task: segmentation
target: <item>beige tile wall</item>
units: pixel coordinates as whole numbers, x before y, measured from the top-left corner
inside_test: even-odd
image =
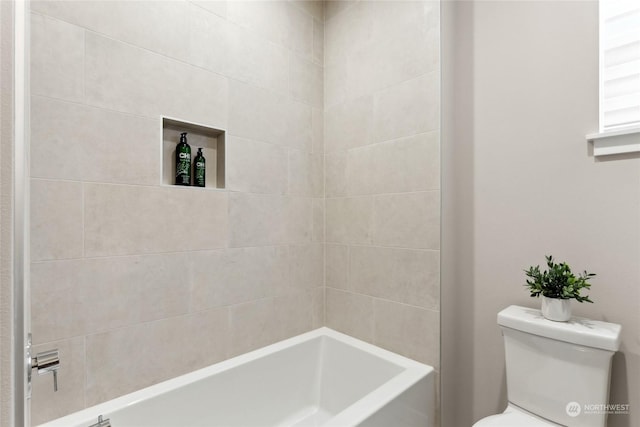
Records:
[[[439,368],[440,243],[439,42],[439,4],[432,1],[373,1],[339,2],[327,2],[325,28],[325,137],[326,245],[326,322],[328,326]]]
[[[14,98],[21,89],[19,79],[14,76],[14,70],[18,59],[15,54],[15,37],[17,32],[15,14],[16,2],[0,2],[0,62],[3,66],[0,70],[0,427],[12,427],[15,423],[14,414],[22,409],[20,404],[16,404],[19,394],[14,385],[14,359],[16,342],[15,338],[19,315],[14,308],[14,267],[15,257],[20,255],[14,253],[15,239],[14,228],[15,220],[13,213],[24,206],[24,202],[16,203],[14,195],[16,183],[14,177],[16,173],[14,165],[18,164],[15,151],[17,144],[15,120],[22,112],[16,109]]]
[[[32,411],[34,425],[325,324],[324,323],[324,258],[323,105],[324,16],[322,2],[161,1],[155,2],[108,1],[102,2],[33,1],[32,6],[32,155],[32,321],[36,352],[55,347],[61,351],[60,392],[53,393],[50,377],[35,377]],[[160,114],[227,129],[227,189],[222,191],[160,186]]]
[[[39,423],[325,324],[399,353],[439,367],[440,162],[439,157],[439,9],[436,1],[362,1],[247,1],[71,2],[36,1],[32,3],[32,309],[34,338],[38,349],[60,348],[64,365],[60,375],[60,393],[52,393],[48,377],[37,378],[34,390],[33,421]],[[160,115],[174,116],[227,130],[227,188],[222,191],[160,186]],[[149,354],[155,355],[155,369],[145,365]]]

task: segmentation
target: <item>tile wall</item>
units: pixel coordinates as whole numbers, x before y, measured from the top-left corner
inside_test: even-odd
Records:
[[[325,13],[325,138],[326,250],[326,324],[330,327],[439,368],[440,231],[439,54],[439,3],[431,1],[360,1],[356,2],[327,2]]]
[[[439,3],[428,1],[299,1],[284,1],[32,2],[32,201],[32,315],[35,351],[59,347],[63,360],[59,392],[54,395],[50,378],[40,376],[34,384],[33,421],[37,424],[322,325],[330,327],[439,368],[439,266],[440,230],[439,89]],[[227,130],[227,188],[221,191],[160,186],[160,114]],[[152,354],[156,365],[146,363]]]
[[[33,1],[31,19],[31,95],[32,327],[36,352],[56,347],[61,351],[60,391],[53,394],[51,377],[35,377],[31,420],[37,424],[279,340],[324,325],[323,50],[323,6],[321,2],[78,1]],[[161,114],[227,130],[227,188],[223,191],[161,186]]]

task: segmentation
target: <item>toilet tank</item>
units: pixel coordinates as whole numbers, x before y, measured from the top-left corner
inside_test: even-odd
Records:
[[[559,424],[570,427],[606,427],[606,412],[594,405],[608,404],[610,372],[612,355],[619,349],[621,325],[573,317],[569,322],[556,322],[545,319],[539,310],[517,306],[511,306],[498,313],[498,321],[504,337],[508,401],[534,414]]]

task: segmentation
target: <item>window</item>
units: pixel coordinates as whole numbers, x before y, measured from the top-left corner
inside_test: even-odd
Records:
[[[640,0],[600,0],[600,48],[600,101],[599,134],[589,135],[588,139],[594,142],[594,155],[612,154],[640,151]]]
[[[640,0],[600,0],[600,133],[608,130],[640,125]]]

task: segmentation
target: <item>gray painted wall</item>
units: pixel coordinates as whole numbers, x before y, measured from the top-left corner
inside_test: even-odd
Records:
[[[496,324],[496,312],[511,304],[539,307],[540,302],[529,298],[522,286],[526,266],[544,263],[544,254],[552,254],[579,270],[587,269],[598,274],[591,295],[596,304],[574,304],[575,315],[623,324],[622,348],[614,358],[611,403],[631,403],[631,415],[609,417],[609,427],[640,426],[640,268],[640,170],[638,156],[622,156],[604,160],[595,160],[584,135],[598,130],[598,2],[456,2],[443,9],[444,118],[443,129],[443,235],[442,324],[443,426],[463,426],[504,409],[507,404],[502,339]]]

